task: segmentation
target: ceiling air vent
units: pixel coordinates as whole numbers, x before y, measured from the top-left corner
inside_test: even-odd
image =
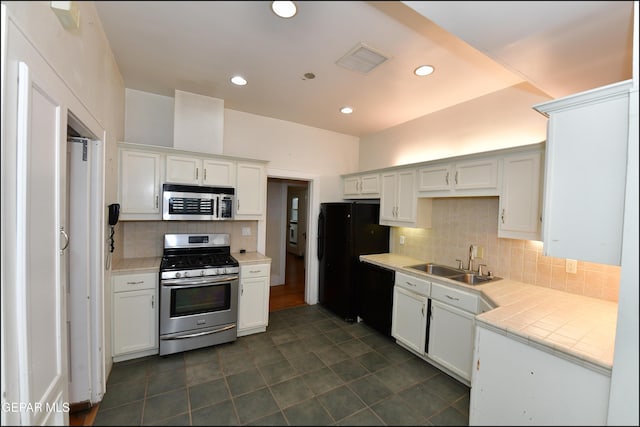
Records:
[[[336,62],[336,64],[350,70],[359,72],[364,74],[368,73],[381,64],[389,59],[387,56],[362,43],[361,42]]]

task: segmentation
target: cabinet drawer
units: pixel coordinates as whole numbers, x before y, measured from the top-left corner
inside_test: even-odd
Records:
[[[430,282],[416,277],[397,272],[395,276],[395,285],[427,297],[430,295]]]
[[[431,291],[431,298],[476,314],[478,310],[478,296],[446,286],[432,282]]]
[[[269,264],[257,264],[251,265],[241,266],[240,274],[243,279],[255,277],[262,277],[269,276],[269,272],[270,266]]]
[[[113,286],[113,291],[116,292],[130,291],[148,289],[156,289],[158,277],[158,273],[154,272],[147,273],[115,275],[112,276]]]

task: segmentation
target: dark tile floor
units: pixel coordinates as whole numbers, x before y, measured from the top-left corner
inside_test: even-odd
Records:
[[[267,332],[239,338],[234,342],[162,357],[157,356],[115,364],[110,375],[105,396],[99,407],[94,425],[429,425],[468,425],[469,388],[418,358],[363,323],[346,323],[320,306],[315,305],[287,309],[271,313]]]

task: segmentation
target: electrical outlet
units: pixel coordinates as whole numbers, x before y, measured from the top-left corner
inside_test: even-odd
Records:
[[[484,252],[484,248],[481,246],[476,246],[476,250],[475,257],[479,258],[483,258]]]
[[[566,271],[567,273],[576,274],[577,272],[577,260],[570,259],[566,259]]]
[[[403,235],[402,234],[399,238],[399,243],[400,245],[404,245],[405,243],[405,236]]]
[[[242,235],[245,236],[250,236],[251,234],[251,228],[249,227],[242,227]]]

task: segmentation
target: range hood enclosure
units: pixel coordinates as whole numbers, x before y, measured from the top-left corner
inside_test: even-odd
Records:
[[[189,151],[213,154],[223,154],[224,106],[224,100],[187,92],[176,90],[174,104],[174,135],[173,144],[174,148]]]

